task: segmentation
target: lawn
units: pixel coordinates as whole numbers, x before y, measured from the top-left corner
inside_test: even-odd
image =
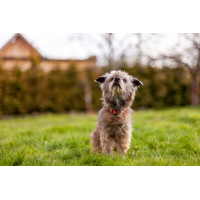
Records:
[[[134,129],[132,135],[132,140],[131,147],[126,155],[125,159],[116,155],[116,153],[111,157],[106,155],[94,154],[90,142],[90,134],[96,125],[97,115],[70,114],[50,114],[38,116],[23,117],[0,121],[0,165],[13,166],[23,165],[28,166],[33,166],[37,165],[41,166],[78,165],[102,166],[137,165],[141,166],[152,165],[200,165],[200,107],[194,108],[186,107],[180,108],[171,108],[159,110],[154,110],[136,111],[133,115],[133,123]]]

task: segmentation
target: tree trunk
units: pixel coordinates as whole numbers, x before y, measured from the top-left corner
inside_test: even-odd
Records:
[[[193,75],[192,78],[191,93],[191,105],[193,106],[197,106],[199,103],[199,88],[198,75]]]
[[[5,84],[4,80],[3,80],[0,85],[0,116],[4,114],[4,110],[3,107],[4,109],[4,104],[5,90]]]
[[[142,62],[142,37],[141,33],[137,33],[138,41],[137,48],[138,54],[137,63],[141,65],[143,64],[141,64]]]
[[[116,66],[115,67],[114,58],[114,53],[113,42],[113,38],[114,34],[112,33],[108,33],[107,36],[107,40],[109,47],[109,56],[108,65],[109,71],[110,71],[114,70]]]
[[[90,113],[92,112],[92,87],[90,82],[86,74],[85,73],[84,84],[85,96],[84,100],[85,98],[86,108],[87,112]]]

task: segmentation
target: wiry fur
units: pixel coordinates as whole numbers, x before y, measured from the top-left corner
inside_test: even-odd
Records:
[[[98,78],[96,81],[99,82],[103,93],[102,97],[103,103],[103,107],[99,113],[97,126],[91,135],[91,141],[93,145],[95,153],[97,152],[100,153],[100,152],[112,154],[113,147],[117,148],[118,155],[122,154],[125,155],[130,146],[132,133],[131,114],[132,113],[131,106],[133,102],[137,88],[138,86],[143,84],[135,78],[134,78],[127,73],[119,70],[120,71],[112,71],[111,73],[107,73],[103,76]],[[121,80],[116,83],[116,76]],[[112,113],[112,110],[118,111],[115,114]],[[115,85],[118,83],[119,86]]]

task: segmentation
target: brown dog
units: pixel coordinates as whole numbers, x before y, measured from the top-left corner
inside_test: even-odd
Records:
[[[138,79],[134,78],[127,73],[119,70],[120,71],[113,71],[102,76],[95,80],[99,82],[103,93],[103,107],[99,113],[97,126],[91,135],[91,141],[93,145],[95,153],[97,152],[100,153],[100,152],[112,154],[112,150],[113,146],[118,149],[117,150],[119,156],[122,152],[124,156],[130,146],[131,139],[132,133],[132,127],[131,112],[132,114],[131,106],[133,102],[137,88],[138,86],[143,85]]]

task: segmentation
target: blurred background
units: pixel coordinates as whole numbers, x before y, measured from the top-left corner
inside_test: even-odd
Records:
[[[50,112],[54,113],[73,112],[96,112],[100,110],[101,106],[101,91],[98,84],[93,81],[103,74],[112,70],[122,70],[126,71],[143,82],[144,86],[138,90],[135,101],[133,105],[133,109],[139,109],[160,108],[172,106],[198,105],[200,96],[199,92],[200,60],[200,34],[196,33],[184,34],[177,34],[123,33],[109,33],[57,34],[43,34],[36,33],[12,34],[0,33],[0,116]]]

